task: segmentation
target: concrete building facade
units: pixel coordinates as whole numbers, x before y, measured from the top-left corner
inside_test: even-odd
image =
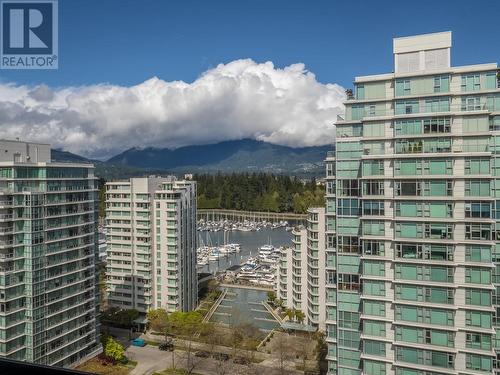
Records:
[[[132,178],[128,181],[110,182],[106,185],[107,269],[108,303],[112,306],[138,310],[145,314],[150,308],[163,308],[169,311],[190,311],[196,308],[198,291],[196,265],[197,238],[196,233],[196,182],[186,180],[178,180],[174,177],[149,177],[145,178]]]

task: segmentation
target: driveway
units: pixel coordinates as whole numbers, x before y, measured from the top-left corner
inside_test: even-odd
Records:
[[[126,357],[134,361],[138,362],[136,367],[131,371],[130,375],[149,375],[156,371],[162,371],[171,367],[172,361],[172,352],[161,351],[155,346],[150,346],[148,345],[143,347],[129,346],[125,353]]]

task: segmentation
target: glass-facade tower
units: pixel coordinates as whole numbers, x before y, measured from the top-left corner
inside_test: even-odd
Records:
[[[326,296],[331,305],[327,323],[328,336],[329,373],[347,375],[393,375],[485,374],[495,372],[496,354],[497,257],[500,252],[500,236],[496,228],[500,223],[500,147],[500,97],[497,63],[455,67],[450,66],[451,32],[394,39],[394,73],[355,78],[355,91],[347,97],[345,118],[337,120],[336,152],[327,159],[327,219],[327,254],[335,254],[327,279],[336,280],[336,296]]]
[[[97,188],[93,165],[89,164],[63,163],[51,162],[50,145],[0,140],[0,357],[54,366],[72,367],[102,350],[98,339],[99,291],[97,285],[96,261],[98,257],[97,237]]]

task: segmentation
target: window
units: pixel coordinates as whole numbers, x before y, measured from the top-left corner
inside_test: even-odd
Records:
[[[454,355],[450,353],[413,348],[405,347],[396,347],[396,359],[399,361],[426,365],[429,366],[435,366],[445,368],[454,368]]]
[[[355,274],[338,274],[338,286],[339,290],[355,291],[359,291],[360,283],[359,279],[359,275]]]
[[[448,133],[452,130],[450,125],[451,121],[450,117],[431,117],[433,118],[423,119],[423,124],[424,134],[441,133]]]
[[[396,243],[396,258],[411,259],[427,259],[432,260],[453,261],[453,247],[444,245],[432,244],[420,244]]]
[[[423,223],[401,222],[403,223],[395,223],[395,232],[396,238],[423,238]]]
[[[466,75],[462,75],[461,78],[461,88],[462,92],[480,91],[480,75],[478,74],[468,74]]]
[[[477,354],[466,353],[466,368],[479,371],[483,371],[491,373],[492,372],[493,364],[492,365],[493,360],[492,357],[488,356],[484,356]]]
[[[466,347],[469,348],[483,350],[490,350],[492,346],[491,334],[478,333],[476,332],[467,332],[466,335]]]
[[[462,97],[461,100],[461,111],[472,111],[481,110],[481,101],[479,96],[472,96],[468,97]]]
[[[425,112],[448,112],[450,109],[450,99],[448,98],[431,98],[425,100]]]
[[[491,271],[489,268],[475,267],[465,267],[465,283],[480,284],[487,285],[491,283]]]
[[[367,181],[363,181],[363,195],[373,195],[380,196],[384,195],[384,181],[372,180],[365,180]]]
[[[422,161],[413,159],[404,159],[400,160],[394,160],[394,175],[409,175],[413,176],[422,174]]]
[[[466,223],[465,228],[465,239],[470,240],[491,240],[491,228],[490,224],[480,223],[474,224],[470,223]]]
[[[486,152],[490,150],[490,137],[488,136],[480,136],[482,137],[476,136],[478,137],[468,137],[463,139],[463,145],[462,147],[464,152]]]
[[[467,305],[484,306],[490,306],[492,301],[491,294],[491,290],[477,289],[471,289],[467,288],[465,291],[465,300]]]
[[[485,132],[489,131],[489,120],[487,114],[482,116],[464,116],[462,121],[463,121],[462,127],[464,133]]]
[[[385,253],[384,248],[384,242],[378,241],[368,240],[364,240],[362,244],[363,244],[363,254],[365,255],[378,256],[384,256]]]
[[[465,195],[468,196],[490,196],[490,181],[488,180],[466,180],[465,183]]]
[[[454,326],[454,312],[451,310],[436,308],[429,308],[407,305],[395,305],[395,319],[398,321],[419,322],[433,325],[446,326]]]
[[[454,334],[450,332],[439,330],[429,329],[425,329],[412,327],[400,326],[396,326],[395,333],[395,337],[397,341],[400,341],[414,343],[423,343],[431,345],[450,347],[454,347]]]
[[[436,159],[428,159],[423,161],[423,174],[428,175],[449,175],[453,174],[453,169],[452,160],[448,159]]]
[[[423,144],[422,140],[397,140],[395,144],[395,153],[398,154],[418,153],[422,153],[423,148]]]
[[[419,104],[417,100],[404,100],[400,101],[396,101],[395,106],[395,113],[396,115],[407,114],[418,113],[419,111]]]
[[[395,269],[395,278],[399,280],[418,280],[438,282],[453,282],[453,275],[454,271],[452,267],[437,266],[413,265],[409,264],[396,264]]]
[[[452,217],[453,211],[453,204],[445,202],[437,202],[403,201],[399,201],[395,203],[395,215],[402,217],[434,217],[439,218]]]
[[[453,289],[449,288],[427,287],[412,285],[401,284],[397,284],[395,288],[395,294],[397,300],[401,300],[437,303],[444,304],[453,304],[454,298],[454,293]]]
[[[396,181],[395,184],[395,190],[396,196],[418,196],[422,195],[421,182],[419,181]]]
[[[490,246],[472,245],[467,245],[465,249],[465,260],[469,262],[473,262],[492,263],[492,251]]]
[[[384,221],[367,220],[365,221],[364,221],[362,225],[363,233],[364,235],[383,236],[385,232],[385,226]]]
[[[499,131],[500,129],[500,116],[490,116],[489,119],[489,130],[492,131]]]
[[[363,161],[363,176],[378,175],[383,175],[384,173],[384,165],[383,160],[367,160]]]
[[[376,114],[376,106],[374,105],[369,105],[368,110],[368,116],[375,116]]]
[[[373,361],[364,359],[363,362],[363,373],[367,375],[385,375],[386,373],[386,364],[383,362]]]
[[[468,218],[490,218],[491,216],[491,203],[489,202],[472,202],[468,201],[470,202],[465,202],[465,217]]]
[[[488,158],[466,158],[465,161],[465,174],[468,175],[475,175],[490,174],[490,159]]]
[[[362,304],[364,314],[374,316],[385,316],[385,302],[374,301],[370,300],[364,300]]]
[[[400,80],[396,80],[396,96],[403,96],[410,95],[411,93],[410,84],[410,80],[406,79],[405,80],[401,79]]]
[[[382,216],[384,215],[384,201],[372,201],[366,200],[364,201],[363,202],[363,215]]]
[[[356,98],[357,100],[361,100],[365,99],[365,89],[364,85],[356,85]]]
[[[386,331],[386,326],[385,322],[374,321],[370,320],[363,320],[363,334],[369,335],[372,336],[384,337],[385,339]]]
[[[343,142],[337,142],[337,146],[336,153],[338,159],[353,159],[360,158],[362,154],[362,146],[361,142],[357,141],[353,142],[341,141]]]
[[[356,236],[343,236],[339,235],[338,238],[338,252],[341,253],[353,253],[358,254],[359,252],[359,238]]]
[[[356,331],[340,330],[338,330],[338,340],[339,346],[358,349],[357,348],[359,347],[360,339],[360,333]]]
[[[385,148],[384,141],[372,141],[370,142],[364,142],[363,145],[363,151],[364,155],[383,155],[385,152]]]
[[[367,280],[363,280],[363,293],[364,295],[375,296],[385,296],[385,283],[380,281]]]
[[[435,77],[434,78],[434,93],[444,92],[448,92],[449,90],[449,83],[450,77],[448,76],[437,76]]]
[[[492,316],[490,312],[477,311],[473,311],[467,310],[466,313],[466,326],[485,328],[489,329],[491,328],[492,320]]]
[[[339,316],[338,322],[339,324],[339,328],[358,329],[359,329],[360,319],[360,314],[356,312],[340,311],[338,312]]]
[[[337,124],[336,127],[336,132],[337,137],[341,138],[350,137],[358,137],[362,136],[363,128],[361,124],[350,124],[352,125],[340,124],[342,125]]]
[[[352,350],[339,348],[338,352],[339,354],[338,359],[339,357],[339,362],[346,366],[358,369],[360,365],[360,356],[358,351],[356,350]],[[353,372],[349,375],[356,375],[356,372]]]
[[[360,162],[359,160],[351,160],[349,161],[338,161],[337,164],[337,177],[340,178],[359,178]]]
[[[338,204],[337,213],[338,215],[349,216],[359,216],[360,212],[360,203],[358,199],[338,199]]]
[[[453,239],[453,225],[445,223],[424,223],[424,237],[434,239]]]
[[[363,352],[366,354],[385,357],[386,353],[386,344],[387,343],[378,341],[370,340],[365,340],[367,339],[363,340]]]
[[[363,263],[363,273],[364,275],[375,276],[385,276],[385,264],[384,262],[364,260]]]
[[[422,132],[422,120],[418,119],[407,119],[403,120],[398,120],[394,122],[394,128],[395,134],[396,136],[401,135],[410,135],[421,134]]]
[[[338,180],[338,195],[341,196],[359,196],[360,194],[359,184],[359,180],[355,179],[350,179],[348,180]]]
[[[384,137],[385,133],[385,124],[383,123],[372,122],[368,122],[363,124],[363,136],[366,137]]]

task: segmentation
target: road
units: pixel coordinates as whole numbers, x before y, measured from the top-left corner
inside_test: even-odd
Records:
[[[260,364],[253,364],[249,366],[239,365],[235,364],[231,361],[224,362],[216,360],[212,358],[200,358],[193,355],[192,360],[194,367],[193,372],[204,375],[233,374],[243,374],[247,375],[266,374],[266,375],[279,374],[279,364],[277,359],[268,359]],[[150,375],[156,371],[162,371],[168,368],[172,367],[172,352],[161,351],[155,346],[148,345],[144,347],[129,346],[124,354],[130,359],[138,362],[137,366],[131,371],[130,375]],[[187,352],[175,350],[175,359],[176,367],[185,367],[187,356]],[[288,367],[285,374],[302,374],[302,372],[295,371]],[[293,366],[293,363],[288,363],[289,366]]]
[[[170,352],[160,351],[156,346],[149,346],[141,347],[129,346],[126,351],[125,354],[128,359],[138,362],[136,367],[131,371],[130,375],[149,375],[156,371],[162,371],[172,366],[172,353]]]

